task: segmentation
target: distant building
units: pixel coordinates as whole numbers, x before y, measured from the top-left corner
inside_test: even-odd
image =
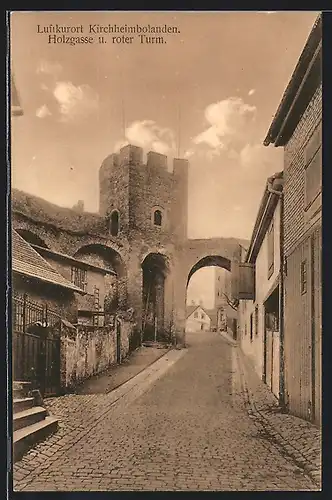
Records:
[[[202,306],[198,305],[199,306],[187,306],[186,327],[186,332],[190,332],[209,331],[211,330],[211,318],[207,312]]]
[[[285,402],[291,413],[319,424],[321,420],[321,380],[322,372],[321,357],[322,353],[321,344],[322,329],[321,322],[321,296],[322,278],[321,269],[322,227],[322,82],[322,18],[320,14],[314,25],[271,125],[264,143],[284,148],[284,169],[283,214],[282,218],[283,228],[283,285],[284,289],[282,306],[284,313],[283,334],[284,392]]]
[[[236,338],[237,322],[237,313],[236,308],[232,307],[232,290],[231,273],[223,268],[216,267],[215,271],[214,294],[214,299],[216,314],[216,324],[217,330],[227,331],[232,337]]]

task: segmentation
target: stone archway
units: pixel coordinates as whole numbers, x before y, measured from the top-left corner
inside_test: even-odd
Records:
[[[143,277],[142,290],[142,333],[144,341],[170,341],[169,311],[169,285],[171,277],[170,272],[170,263],[168,259],[164,254],[152,252],[145,257],[141,265]]]
[[[212,238],[204,240],[188,240],[183,246],[177,260],[174,275],[174,324],[177,340],[180,345],[185,345],[186,296],[188,283],[192,275],[198,270],[204,267],[211,266],[223,267],[231,272],[233,262],[240,260],[241,249],[239,240],[231,238]]]

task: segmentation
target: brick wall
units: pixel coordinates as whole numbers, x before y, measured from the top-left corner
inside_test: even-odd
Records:
[[[285,147],[284,166],[284,243],[285,255],[288,255],[298,240],[302,238],[307,228],[306,219],[304,210],[305,206],[305,166],[304,149],[308,139],[322,120],[322,87],[320,86],[316,91],[299,122],[291,138]]]

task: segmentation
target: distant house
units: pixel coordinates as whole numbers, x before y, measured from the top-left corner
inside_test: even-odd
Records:
[[[186,332],[211,331],[211,318],[207,312],[202,306],[198,305],[198,306],[187,306],[186,325]]]
[[[236,338],[237,328],[237,312],[236,308],[231,306],[232,300],[232,288],[231,273],[225,269],[221,268],[216,268],[214,286],[214,300],[216,312],[216,327],[218,331],[226,331],[234,338]]]

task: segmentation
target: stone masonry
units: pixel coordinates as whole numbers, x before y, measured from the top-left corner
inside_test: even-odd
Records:
[[[145,315],[142,293],[144,278],[142,265],[154,256],[163,261],[164,283],[161,327],[169,338],[172,331],[179,344],[184,344],[185,308],[185,299],[188,280],[194,271],[206,265],[220,265],[231,271],[232,261],[239,259],[239,240],[231,238],[214,238],[207,240],[191,240],[187,238],[188,160],[174,159],[172,167],[168,164],[167,157],[153,152],[148,153],[146,165],[142,162],[143,152],[141,148],[129,145],[121,149],[119,154],[112,154],[103,161],[99,173],[100,195],[100,209],[98,215],[55,206],[41,199],[14,190],[12,197],[12,219],[14,229],[29,231],[49,249],[75,257],[88,254],[91,263],[95,252],[97,264],[101,255],[109,260],[106,264],[114,270],[121,283],[121,305],[123,309],[132,309],[138,328],[143,326]],[[118,235],[112,235],[112,217],[115,212],[119,223]],[[156,209],[161,215],[161,225],[154,225],[153,220]]]

